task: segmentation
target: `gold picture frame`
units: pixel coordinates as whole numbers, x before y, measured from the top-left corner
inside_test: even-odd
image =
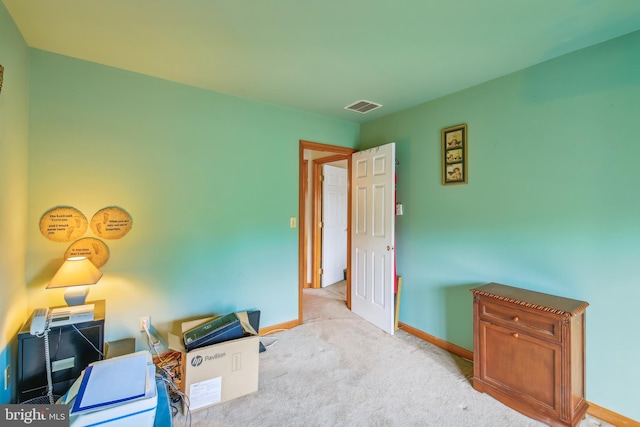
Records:
[[[468,179],[467,164],[467,124],[461,124],[455,126],[449,127],[442,130],[442,185],[466,184]]]

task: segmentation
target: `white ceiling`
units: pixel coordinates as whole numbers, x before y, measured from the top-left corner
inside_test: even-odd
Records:
[[[554,57],[640,29],[640,0],[225,0],[2,0],[30,47],[237,96],[358,122],[368,121],[527,67]],[[361,98],[384,106],[365,115],[343,109]]]

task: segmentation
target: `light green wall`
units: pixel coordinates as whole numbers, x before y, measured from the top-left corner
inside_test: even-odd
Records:
[[[4,390],[4,371],[10,364],[13,378],[15,375],[16,335],[24,320],[26,310],[25,273],[27,198],[28,132],[28,50],[26,44],[2,3],[0,3],[0,65],[5,66],[3,87],[0,96],[0,216],[2,220],[0,224],[0,403],[9,403],[15,388],[11,384],[8,390]]]
[[[71,204],[90,218],[100,208],[117,204],[131,213],[134,223],[131,232],[121,240],[106,241],[112,253],[100,285],[92,287],[90,297],[107,299],[107,339],[136,336],[138,316],[149,315],[162,336],[180,318],[253,307],[263,310],[263,326],[297,319],[297,230],[288,229],[288,218],[297,215],[298,139],[355,147],[359,138],[357,125],[210,92],[39,51],[28,50],[4,7],[0,4],[0,63],[7,68],[0,104],[0,210],[4,219],[0,233],[0,322],[0,368],[3,372],[14,350],[9,344],[27,314],[25,286],[29,296],[29,308],[62,303],[61,291],[43,290],[68,245],[47,240],[38,231],[40,216],[51,207]],[[398,270],[404,276],[401,321],[471,350],[471,286],[495,281],[588,301],[587,318],[587,399],[633,419],[640,419],[634,398],[639,375],[632,367],[639,347],[634,309],[640,293],[636,285],[640,203],[635,195],[640,173],[633,163],[640,149],[633,127],[640,108],[640,33],[635,33],[361,126],[361,149],[395,140],[399,159],[398,198],[404,203],[405,215],[397,219]],[[440,129],[463,122],[469,124],[469,184],[444,188],[440,183]],[[10,393],[0,390],[0,403],[8,402]]]
[[[640,32],[583,50],[361,126],[362,149],[395,140],[399,160],[397,194],[404,207],[404,216],[397,218],[397,271],[403,278],[400,321],[472,351],[472,287],[493,281],[590,302],[587,312],[586,372],[587,400],[640,421],[637,394],[640,372],[634,368],[640,347],[636,310],[640,295],[640,220],[640,201],[638,197],[640,140],[634,126],[640,114]],[[468,124],[469,181],[467,185],[441,186],[441,129],[462,123]]]
[[[122,240],[106,240],[111,258],[103,268],[104,278],[90,290],[90,299],[107,299],[107,340],[133,336],[143,338],[137,329],[139,316],[148,315],[162,337],[179,321],[188,317],[255,308],[262,310],[261,327],[298,319],[298,230],[289,228],[289,218],[298,216],[298,154],[300,139],[351,147],[357,145],[359,125],[233,97],[31,49],[30,144],[27,280],[30,306],[62,304],[62,291],[44,289],[63,257],[68,244],[49,241],[39,232],[40,217],[50,208],[61,205],[72,206],[84,213],[88,220],[102,207],[121,206],[133,217],[133,228]],[[147,342],[140,340],[137,345],[145,347]],[[96,237],[88,230],[86,237]]]

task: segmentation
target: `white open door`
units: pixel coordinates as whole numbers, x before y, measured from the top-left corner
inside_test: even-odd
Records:
[[[344,271],[347,266],[347,169],[323,164],[322,199],[322,254],[321,261],[323,274],[321,276],[321,286],[325,287],[344,279]]]
[[[395,142],[352,154],[352,222],[351,226],[352,246],[352,262],[351,301],[352,311],[391,335],[394,335],[394,294],[395,278],[394,265],[395,175]]]

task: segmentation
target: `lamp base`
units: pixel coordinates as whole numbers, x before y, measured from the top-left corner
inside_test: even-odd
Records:
[[[83,305],[89,292],[88,287],[84,286],[75,286],[66,288],[64,295],[64,298],[68,306]]]

